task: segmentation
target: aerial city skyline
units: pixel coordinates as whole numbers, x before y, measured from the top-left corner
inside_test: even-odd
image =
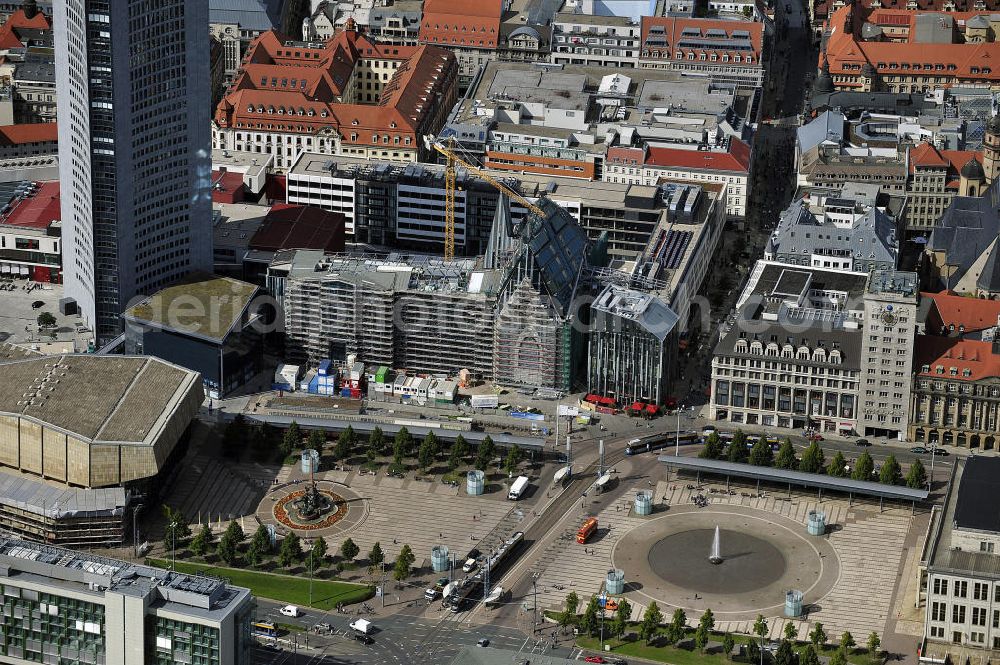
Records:
[[[119,665],[638,663],[845,665],[985,663],[1000,657],[1000,239],[1000,7],[988,0],[92,0],[0,0],[0,564],[3,598],[0,663],[56,662]]]

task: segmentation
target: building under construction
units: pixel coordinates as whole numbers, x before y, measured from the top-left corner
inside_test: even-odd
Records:
[[[589,287],[586,271],[587,238],[580,226],[555,203],[542,201],[545,218],[534,215],[526,222],[515,224],[507,204],[498,206],[485,255],[476,259],[443,260],[424,256],[393,254],[386,256],[327,256],[315,251],[291,251],[277,256],[269,271],[269,286],[283,306],[288,357],[315,363],[324,358],[345,361],[350,354],[367,364],[384,365],[414,372],[454,374],[463,369],[501,384],[546,387],[568,390],[574,383],[572,353],[582,345],[573,343],[574,308],[579,289]]]

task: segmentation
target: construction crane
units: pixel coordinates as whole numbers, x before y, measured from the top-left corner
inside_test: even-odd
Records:
[[[454,151],[454,137],[449,137],[446,143],[429,136],[429,145],[446,157],[446,210],[444,260],[453,260],[455,251],[455,214],[456,164],[462,166],[535,214],[544,217],[544,211],[511,188],[457,156]]]

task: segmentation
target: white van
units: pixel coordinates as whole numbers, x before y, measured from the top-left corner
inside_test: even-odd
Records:
[[[356,632],[367,635],[374,630],[374,624],[369,620],[361,618],[362,619],[357,619],[349,624],[349,627]]]
[[[291,617],[298,617],[302,614],[300,610],[297,606],[291,605],[286,605],[279,609],[280,614]]]
[[[511,486],[508,495],[508,499],[515,501],[520,498],[528,486],[529,480],[526,476],[519,476]]]

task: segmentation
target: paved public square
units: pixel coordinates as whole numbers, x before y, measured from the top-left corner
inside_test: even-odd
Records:
[[[570,589],[585,598],[600,591],[608,570],[625,561],[616,546],[623,544],[622,552],[630,552],[639,567],[622,566],[625,573],[626,594],[633,606],[633,620],[638,620],[653,596],[668,617],[676,606],[684,607],[693,624],[707,605],[702,593],[677,588],[675,597],[661,597],[669,584],[649,571],[647,560],[648,549],[629,549],[628,535],[639,534],[659,521],[666,524],[671,513],[695,515],[698,528],[712,528],[728,514],[759,517],[778,531],[789,527],[814,546],[826,573],[837,572],[821,584],[804,579],[786,587],[806,591],[807,616],[791,621],[798,627],[800,639],[806,639],[812,622],[822,622],[829,635],[838,635],[847,629],[857,636],[884,629],[892,611],[892,599],[904,553],[903,545],[912,521],[909,507],[889,507],[880,513],[878,502],[827,498],[818,503],[815,494],[767,494],[761,498],[750,492],[711,493],[709,484],[693,490],[679,482],[660,481],[654,485],[654,514],[643,518],[632,513],[632,492],[625,494],[628,498],[606,507],[597,514],[601,529],[585,546],[575,543],[576,521],[566,525],[563,533],[544,550],[538,565],[538,603],[543,608],[559,608]],[[726,615],[724,603],[712,601],[719,631],[751,632],[754,615]],[[783,592],[778,606],[769,601],[761,610],[769,619],[771,637],[780,637],[787,619],[782,616]],[[823,537],[806,536],[807,514],[816,509],[827,513],[828,533]],[[698,510],[692,502],[692,494],[703,493],[709,498],[709,506]],[[636,571],[644,565],[648,579],[637,579]],[[646,583],[662,586],[655,595],[647,590]],[[580,510],[579,521],[585,517],[585,506]]]

